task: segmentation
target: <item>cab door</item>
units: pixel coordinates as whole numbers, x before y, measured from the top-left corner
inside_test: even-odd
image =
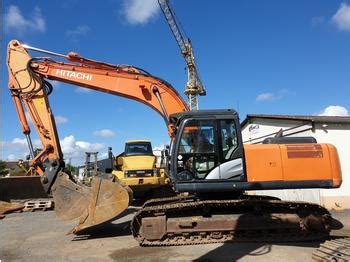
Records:
[[[183,179],[182,175],[185,175],[186,180],[192,180],[190,179],[201,180],[206,179],[207,175],[214,169],[217,167],[220,161],[217,147],[218,143],[217,130],[217,123],[215,119],[189,119],[185,121],[181,136],[178,141],[178,149],[176,153],[176,173],[180,175],[178,176],[182,181]],[[219,179],[219,172],[216,178]]]
[[[243,149],[240,135],[239,131],[239,127],[237,127],[237,121],[234,119],[222,119],[218,121],[218,125],[219,135],[218,140],[219,144],[218,148],[218,152],[220,160],[220,163],[217,168],[220,175],[219,174],[220,179],[228,179],[240,181],[244,180],[244,168]],[[206,179],[211,179],[215,177],[215,172],[213,172],[213,177],[209,173]]]

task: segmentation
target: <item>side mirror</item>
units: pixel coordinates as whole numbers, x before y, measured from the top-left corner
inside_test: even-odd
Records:
[[[108,159],[113,159],[112,147],[108,147]]]
[[[169,157],[169,150],[168,149],[164,149],[162,152],[165,157]]]
[[[167,168],[169,161],[170,157],[168,156],[170,156],[169,151],[168,149],[163,149],[161,152],[161,162],[160,164],[161,168]]]

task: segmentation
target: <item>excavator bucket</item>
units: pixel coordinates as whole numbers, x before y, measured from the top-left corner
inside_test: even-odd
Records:
[[[66,221],[79,219],[79,223],[68,233],[76,233],[80,231],[94,226],[110,220],[122,213],[129,206],[130,194],[126,187],[123,186],[117,182],[113,182],[109,180],[100,178],[96,176],[91,180],[91,187],[87,186],[79,185],[73,182],[66,173],[60,171],[52,188],[52,194],[54,199],[56,215],[61,219]]]
[[[18,200],[22,201],[30,199],[48,198],[48,194],[45,191],[40,180],[41,176],[12,176],[8,177],[0,177],[0,200],[7,201]]]

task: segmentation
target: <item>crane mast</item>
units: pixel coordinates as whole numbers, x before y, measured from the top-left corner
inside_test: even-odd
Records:
[[[190,110],[199,110],[198,101],[198,95],[202,96],[206,95],[206,91],[199,77],[195,61],[192,45],[190,40],[180,28],[175,16],[174,12],[171,7],[168,0],[158,0],[159,5],[173,34],[184,58],[187,66],[188,75],[188,79],[185,88],[185,93],[188,98],[188,104]]]

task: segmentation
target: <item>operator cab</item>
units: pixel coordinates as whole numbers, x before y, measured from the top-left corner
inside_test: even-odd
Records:
[[[153,152],[152,148],[151,143],[150,141],[142,140],[131,140],[126,142],[124,151],[123,156],[131,156],[148,155],[153,156]]]
[[[176,134],[172,148],[172,154],[170,170],[170,175],[174,182],[176,190],[181,192],[186,191],[204,191],[216,190],[231,191],[232,182],[246,181],[244,169],[243,150],[239,119],[236,111],[232,110],[210,110],[208,111],[193,111],[170,115],[170,121],[175,124]]]

